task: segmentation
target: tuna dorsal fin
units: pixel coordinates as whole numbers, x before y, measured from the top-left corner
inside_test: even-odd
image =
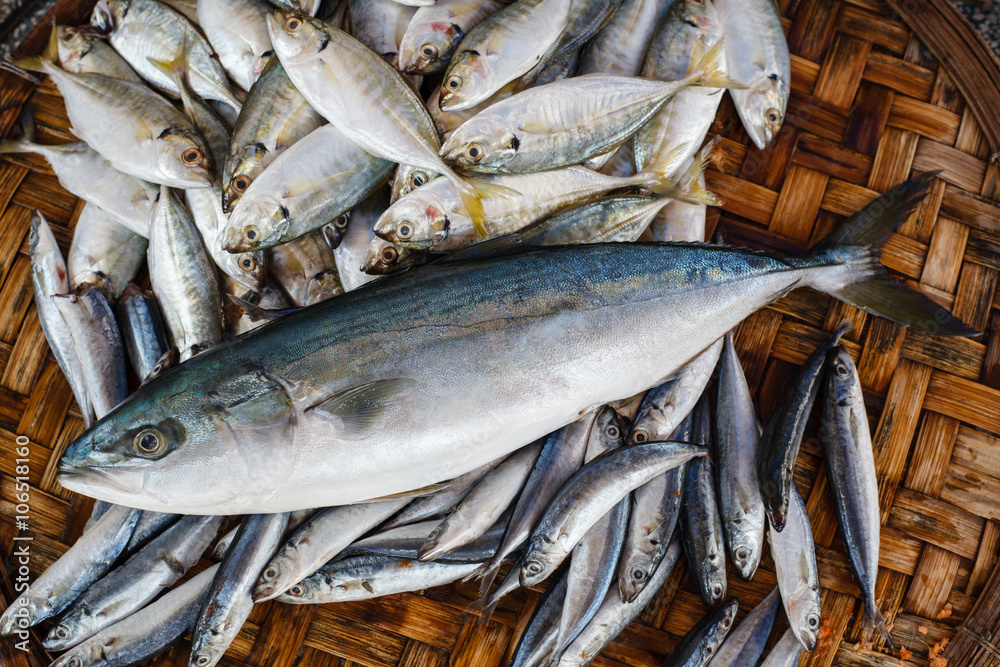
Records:
[[[324,412],[341,420],[348,433],[358,434],[372,426],[386,409],[401,398],[416,382],[412,380],[396,378],[376,381],[352,387],[341,392],[308,409]]]
[[[444,258],[438,261],[444,262],[459,261],[516,254],[529,250],[536,247],[526,241],[520,233],[516,232],[472,245]]]

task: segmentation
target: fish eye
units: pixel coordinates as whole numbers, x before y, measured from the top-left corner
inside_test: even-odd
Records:
[[[711,592],[713,598],[718,598],[722,596],[723,592],[723,586],[719,583],[717,583],[712,586]]]
[[[818,627],[820,623],[819,617],[815,614],[810,614],[807,619],[807,623],[809,627],[814,629]]]
[[[249,225],[244,228],[243,233],[243,237],[246,242],[253,245],[259,242],[259,232],[256,227],[252,225]]]
[[[748,560],[750,556],[749,549],[744,546],[739,548],[735,551],[735,555],[738,560]]]
[[[69,659],[67,663],[66,662],[67,667],[82,667],[82,662],[81,658],[77,656],[74,656]]]
[[[71,42],[77,33],[71,28],[66,28],[61,39],[65,42]]]
[[[540,574],[543,570],[543,566],[540,562],[532,560],[527,562],[525,566],[525,569],[529,574],[534,575]]]
[[[243,194],[250,185],[250,179],[243,175],[239,175],[234,178],[231,185],[231,189],[238,194]]]
[[[766,117],[769,123],[774,124],[778,123],[781,119],[781,115],[777,109],[770,109],[766,111]]]
[[[384,263],[388,264],[392,264],[396,262],[398,258],[398,251],[394,248],[389,247],[384,249],[381,253],[381,258]]]
[[[649,440],[649,435],[646,430],[642,429],[637,429],[633,434],[633,438],[634,442],[639,443],[643,443]]]
[[[471,162],[477,162],[482,159],[484,152],[483,147],[477,143],[471,143],[465,148],[464,157]]]
[[[411,225],[407,223],[403,223],[398,227],[397,232],[397,236],[402,239],[408,239],[412,237],[413,233],[413,229]]]
[[[843,364],[836,364],[835,370],[838,376],[843,377],[847,377],[849,374],[847,367]]]
[[[54,636],[60,639],[66,639],[69,635],[69,631],[64,625],[60,625],[55,628],[53,632]]]
[[[428,59],[432,59],[438,57],[439,51],[437,47],[431,44],[425,44],[421,49],[421,55]]]
[[[285,30],[290,33],[294,33],[300,30],[303,24],[303,22],[297,16],[291,16],[285,20],[284,26]]]
[[[202,160],[203,156],[202,152],[198,148],[192,147],[182,152],[182,160],[186,166],[193,166]]]
[[[637,582],[641,582],[645,580],[647,576],[647,572],[643,569],[639,568],[635,568],[632,573],[632,579]]]
[[[255,267],[256,263],[253,257],[249,253],[245,253],[240,256],[239,265],[242,269],[246,271],[252,271]]]
[[[336,228],[340,230],[344,230],[348,226],[349,220],[349,213],[343,213],[335,219],[333,224]]]
[[[605,433],[606,437],[613,439],[618,438],[620,434],[620,430],[617,426],[613,424],[609,424],[605,429]]]
[[[463,81],[461,77],[457,75],[452,75],[445,84],[449,90],[453,91],[457,91],[463,86]]]
[[[410,184],[412,188],[416,188],[421,186],[426,183],[426,175],[420,171],[416,171],[411,174],[410,179]]]
[[[270,581],[276,579],[278,575],[277,568],[272,565],[268,567],[264,570],[262,574],[262,578],[266,581]]]
[[[296,585],[288,590],[288,594],[294,597],[300,597],[304,595],[304,588],[300,585]]]
[[[195,657],[194,664],[200,667],[205,667],[211,663],[211,657],[208,655],[203,653]]]
[[[148,455],[156,455],[161,453],[166,447],[167,443],[165,438],[162,433],[155,429],[147,428],[136,434],[133,441],[136,448],[140,453]]]

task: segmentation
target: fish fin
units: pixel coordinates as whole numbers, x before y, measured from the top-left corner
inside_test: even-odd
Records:
[[[535,247],[525,241],[520,233],[516,232],[484,241],[462,249],[455,253],[442,258],[439,262],[447,262],[516,254]]]
[[[433,484],[407,491],[391,494],[370,499],[365,502],[375,502],[396,499],[424,497],[444,490],[449,487],[449,483],[441,483]]]
[[[690,167],[679,178],[673,198],[677,200],[692,204],[703,204],[707,206],[722,206],[724,202],[706,188],[704,184],[703,174],[711,159],[711,146],[708,151],[703,150],[695,156]]]
[[[480,627],[485,626],[492,616],[500,600],[488,596],[484,596],[474,601],[467,607],[467,611],[478,616],[477,623]]]
[[[553,129],[550,123],[546,123],[544,118],[540,117],[536,117],[527,121],[520,126],[520,130],[528,133],[537,134],[553,134]]]
[[[671,177],[683,165],[680,161],[687,149],[687,143],[672,148],[661,155],[634,177],[641,186],[654,193],[674,198],[679,194],[677,182]]]
[[[461,182],[461,186],[456,188],[462,203],[472,221],[477,232],[481,238],[487,239],[489,235],[485,225],[486,221],[482,199],[503,196],[517,196],[521,193],[506,187],[497,185],[479,179],[469,178]]]
[[[298,310],[298,308],[278,309],[273,310],[265,309],[248,301],[231,294],[225,294],[230,303],[245,314],[252,322],[265,321],[271,321],[279,318]]]
[[[811,256],[803,260],[806,265],[840,266],[847,270],[829,274],[816,273],[809,285],[867,312],[919,330],[940,335],[975,336],[979,333],[962,322],[944,307],[937,304],[924,295],[891,278],[880,263],[881,247],[889,237],[917,208],[932,186],[938,172],[926,172],[897,186],[879,197],[861,211],[844,221],[816,246]]]
[[[712,47],[700,54],[697,46],[701,44],[700,39],[696,44],[696,48],[692,54],[692,65],[688,75],[696,78],[691,85],[712,88],[745,89],[746,85],[728,76],[726,72],[726,55],[723,36],[718,39]]]
[[[394,403],[409,389],[416,384],[414,380],[397,378],[376,381],[352,387],[316,405],[310,407],[309,410],[318,410],[329,414],[341,420],[346,430],[352,433],[360,433],[371,427],[388,407]]]
[[[878,607],[874,603],[865,607],[865,614],[863,620],[863,637],[865,644],[869,644],[871,640],[872,631],[877,630],[890,650],[895,650],[890,633],[885,623],[885,620]]]
[[[47,65],[49,69],[54,66],[59,69],[58,65],[59,61],[58,54],[58,41],[57,26],[54,20],[52,29],[48,43],[45,50],[41,56],[35,56],[23,58],[13,61],[13,65],[18,68],[31,71],[44,72],[48,72]]]

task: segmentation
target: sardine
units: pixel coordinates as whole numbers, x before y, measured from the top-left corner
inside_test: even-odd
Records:
[[[786,525],[784,531],[769,530],[769,539],[782,601],[790,625],[802,647],[809,653],[816,648],[821,622],[820,584],[811,525],[804,501],[793,482],[790,491]]]
[[[98,288],[110,304],[115,304],[125,291],[126,287],[138,273],[146,257],[147,240],[123,225],[95,205],[88,202],[84,206],[76,225],[67,261],[70,285],[74,287],[88,282]]]
[[[182,518],[182,515],[177,514],[143,511],[137,521],[129,540],[123,552],[126,555],[130,555],[145,547],[148,543]]]
[[[564,573],[548,586],[517,645],[511,660],[510,667],[538,667],[550,655],[555,646],[559,620],[567,587],[567,578]],[[510,578],[516,579],[516,571],[512,571]]]
[[[664,662],[664,666],[675,667],[705,667],[722,644],[735,621],[738,604],[737,598],[729,598],[710,613],[691,629],[669,659]]]
[[[719,509],[726,538],[727,551],[743,579],[752,579],[760,559],[764,539],[765,513],[759,490],[756,467],[760,428],[750,391],[733,344],[733,333],[726,333],[720,368],[717,392],[715,430],[715,458],[717,462]]]
[[[137,377],[143,380],[151,373],[154,367],[169,347],[166,330],[158,304],[152,293],[145,292],[132,283],[128,285],[116,309],[117,319],[128,358]]]
[[[47,636],[43,646],[51,650],[64,650],[76,645],[145,606],[162,590],[171,586],[198,560],[214,538],[223,518],[208,516],[188,516],[181,520],[120,566],[92,585],[60,619]]]
[[[415,498],[395,516],[383,525],[383,529],[389,529],[441,516],[453,510],[461,501],[465,499],[482,479],[502,462],[507,457],[501,457],[451,480],[444,489],[432,494]]]
[[[385,501],[327,508],[319,512],[303,524],[262,570],[253,589],[254,602],[262,602],[278,596],[337,556],[342,550],[390,516],[406,503],[405,498]]]
[[[768,640],[780,603],[779,589],[775,587],[743,620],[735,629],[730,632],[710,662],[708,667],[728,667],[742,665],[756,665]]]
[[[189,663],[190,667],[210,667],[219,661],[248,617],[253,606],[251,591],[258,576],[277,548],[288,519],[288,513],[251,515],[244,518],[233,542],[213,579],[202,605],[192,632],[191,649]]]
[[[324,121],[294,86],[275,55],[273,56],[250,89],[234,128],[224,164],[222,185],[223,191],[222,207],[224,212],[230,213],[238,200],[265,168],[290,146],[319,127]]]
[[[35,580],[29,589],[11,603],[0,618],[0,635],[10,635],[18,628],[25,629],[59,613],[69,605],[92,584],[107,573],[127,543],[141,511],[121,506],[113,506],[58,559]]]
[[[870,642],[872,630],[876,628],[891,648],[892,642],[875,597],[875,590],[879,556],[880,528],[878,483],[868,420],[861,383],[855,365],[848,352],[838,344],[828,355],[820,437],[823,444],[824,460],[841,531],[855,577],[863,594],[865,603],[864,643]]]
[[[851,327],[850,321],[846,321],[816,349],[789,384],[789,388],[775,407],[762,432],[758,446],[757,471],[761,494],[772,529],[780,532],[784,527],[795,465],[806,425],[822,381],[821,376],[828,353]]]
[[[570,423],[589,407],[627,398],[661,382],[752,313],[798,287],[809,286],[896,321],[941,334],[972,335],[969,328],[918,293],[892,280],[877,263],[881,241],[915,208],[933,181],[932,173],[902,184],[838,226],[813,255],[790,260],[731,247],[675,244],[604,244],[529,249],[500,255],[451,258],[298,311],[203,353],[138,389],[109,416],[68,446],[57,478],[67,489],[156,511],[216,514],[270,512],[348,504],[421,488],[469,471]],[[147,453],[133,444],[140,429],[156,440]],[[672,322],[668,345],[664,344],[664,321]]]

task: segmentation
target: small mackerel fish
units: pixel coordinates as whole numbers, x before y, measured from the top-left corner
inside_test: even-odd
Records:
[[[894,645],[877,588],[881,519],[874,450],[852,345],[833,321],[798,374],[760,384],[762,353],[744,320],[802,287],[929,335],[970,336],[978,333],[885,271],[881,247],[940,184],[937,172],[917,173],[842,221],[799,258],[725,245],[725,215],[710,245],[711,207],[740,208],[713,195],[711,164],[730,159],[740,137],[767,157],[789,111],[791,63],[777,3],[762,0],[98,0],[87,25],[54,25],[45,53],[14,61],[10,71],[43,73],[63,100],[74,142],[61,144],[41,95],[0,144],[0,157],[46,163],[64,189],[83,200],[70,217],[31,215],[27,261],[10,269],[31,271],[33,310],[84,422],[45,477],[94,500],[81,536],[0,614],[0,635],[42,625],[41,646],[62,653],[50,667],[122,667],[149,662],[184,638],[188,667],[228,664],[230,647],[251,664],[282,622],[398,607],[377,597],[402,594],[412,603],[427,589],[456,583],[477,622],[461,621],[463,637],[529,603],[508,667],[582,667],[593,664],[635,618],[671,618],[686,625],[652,657],[610,652],[614,659],[690,667],[789,667],[824,643],[825,615],[812,525],[794,480],[800,444],[816,411],[834,509],[861,600],[859,639]],[[668,604],[682,574],[705,607],[702,619]],[[776,380],[788,387],[762,426],[755,407]],[[331,610],[283,606],[351,602]],[[315,648],[315,622],[303,640]],[[684,551],[689,575],[675,569]]]

